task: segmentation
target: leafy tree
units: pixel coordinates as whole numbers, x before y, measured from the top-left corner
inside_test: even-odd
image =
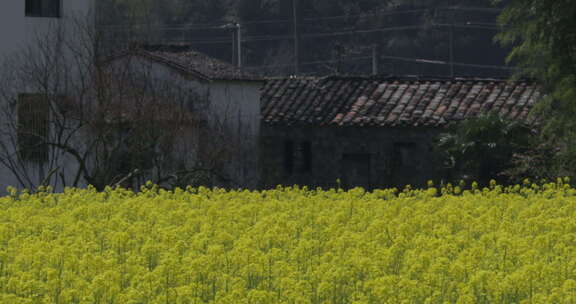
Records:
[[[559,150],[555,155],[555,159],[560,162],[560,166],[573,172],[576,167],[572,160],[576,154],[573,147],[576,137],[576,121],[574,117],[576,113],[576,35],[573,30],[576,26],[576,2],[567,0],[558,1],[546,0],[511,0],[508,4],[498,20],[504,30],[497,36],[497,40],[503,45],[513,47],[507,60],[519,66],[522,71],[516,76],[527,76],[539,80],[547,97],[535,108],[535,113],[544,123],[543,140]]]
[[[495,114],[469,119],[450,126],[447,131],[439,136],[436,146],[448,171],[446,175],[451,179],[470,179],[485,185],[492,179],[505,183],[509,180],[503,173],[513,167],[512,161],[517,154],[526,152],[531,145],[531,128],[520,122],[507,120]]]

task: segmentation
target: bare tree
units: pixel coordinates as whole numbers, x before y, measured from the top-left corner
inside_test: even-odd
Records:
[[[0,165],[10,172],[20,187],[29,188],[45,185],[61,188],[69,186],[76,187],[89,184],[101,189],[107,186],[121,185],[128,187],[137,187],[148,180],[170,187],[204,183],[221,184],[230,179],[222,168],[235,154],[235,140],[226,124],[214,118],[210,124],[205,113],[196,110],[196,105],[205,102],[206,97],[201,88],[190,86],[190,81],[175,74],[171,77],[161,77],[154,73],[154,66],[139,61],[134,48],[111,54],[115,48],[103,43],[102,34],[84,18],[75,18],[54,24],[47,35],[39,35],[35,42],[3,61],[0,76],[0,114],[2,118],[0,132]]]

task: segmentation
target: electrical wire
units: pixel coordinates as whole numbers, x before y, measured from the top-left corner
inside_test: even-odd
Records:
[[[392,60],[427,64],[446,65],[450,65],[451,63],[446,61],[426,59],[395,56],[379,56],[379,58],[384,59],[390,59]],[[356,57],[348,57],[340,59],[314,61],[304,62],[300,65],[310,65],[327,64],[332,63],[353,61],[366,60],[371,60],[374,58],[371,56],[360,56]],[[517,70],[514,68],[504,66],[490,65],[475,64],[458,62],[454,62],[453,65],[458,66],[475,68],[492,69],[497,69],[510,71]],[[294,64],[278,64],[276,65],[271,65],[249,66],[244,68],[251,69],[274,68],[286,67],[290,67]]]
[[[391,27],[385,28],[366,30],[361,30],[345,31],[329,33],[313,34],[302,34],[301,36],[305,38],[312,38],[327,37],[347,35],[356,34],[370,33],[381,32],[396,31],[403,30],[418,29],[430,27],[426,25],[415,25],[411,26]]]
[[[384,16],[403,15],[407,14],[416,13],[430,12],[430,9],[419,9],[415,10],[395,11],[388,11],[384,10],[377,12],[367,14],[347,15],[343,15],[326,17],[312,18],[306,18],[302,21],[319,21],[328,20],[349,19],[354,18],[363,19],[367,18]]]
[[[339,15],[315,18],[305,18],[301,21],[310,21],[314,22],[316,21],[331,20],[348,19],[357,18],[362,19],[380,16],[389,16],[410,14],[417,13],[423,13],[432,11],[433,9],[428,8],[424,9],[402,10],[392,11],[385,9],[370,13],[365,14],[345,15]],[[179,26],[163,26],[163,28],[186,29],[222,29],[227,24],[217,23],[205,23],[203,24],[195,24]],[[456,7],[446,7],[435,9],[438,10],[450,10],[469,11],[502,12],[502,9],[494,8],[470,7]],[[264,24],[283,23],[291,23],[294,21],[290,19],[285,19],[283,20],[259,20],[242,22],[242,25]],[[136,24],[125,25],[111,24],[100,25],[100,27],[107,29],[139,27],[147,27],[151,24],[143,23]]]
[[[456,6],[452,7],[446,7],[441,9],[448,10],[453,10],[468,11],[487,12],[500,13],[504,10],[503,9],[497,8],[492,8],[472,7],[461,7]]]
[[[494,26],[487,26],[471,24],[436,24],[426,25],[422,24],[420,25],[416,25],[393,27],[389,27],[376,29],[343,31],[327,33],[314,33],[302,34],[300,38],[320,38],[340,36],[386,32],[421,29],[427,28],[442,27],[469,28],[475,29],[498,30],[502,28]],[[294,39],[294,35],[262,35],[258,36],[247,36],[241,41],[246,43],[253,42],[288,40]],[[175,38],[171,38],[170,41],[187,41],[191,44],[218,44],[233,43],[233,38],[194,40]]]
[[[305,66],[306,65],[313,65],[324,64],[341,62],[348,61],[370,60],[373,57],[367,56],[363,56],[361,57],[350,57],[344,58],[340,60],[323,60],[304,62],[299,65],[301,65]],[[290,67],[294,65],[292,64],[277,64],[275,65],[271,65],[249,66],[243,68],[251,69],[272,68],[286,67]]]
[[[380,56],[380,58],[396,60],[401,61],[405,61],[430,64],[444,65],[448,65],[453,64],[446,61],[434,60],[414,58],[403,57],[393,56]],[[452,63],[456,66],[470,67],[477,68],[496,69],[507,70],[511,71],[516,69],[514,68],[504,66],[490,65],[474,64],[458,62]]]
[[[416,10],[394,11],[382,10],[381,11],[367,14],[345,15],[339,15],[326,17],[312,18],[305,18],[301,21],[315,21],[332,20],[358,18],[369,18],[377,16],[385,16],[402,15],[416,13],[429,12],[431,9],[418,9]],[[177,26],[170,26],[154,27],[155,29],[162,28],[174,28],[197,29],[223,29],[226,24],[218,23],[220,24],[210,23],[204,24],[197,24]],[[260,20],[241,22],[242,25],[264,24],[279,23],[291,23],[294,21],[290,19],[286,19],[284,20]],[[149,26],[149,24],[141,23],[140,24],[120,25],[111,24],[99,25],[103,28],[107,28],[111,29],[118,28],[129,28],[139,26]]]
[[[306,18],[302,20],[314,22],[326,20],[332,20],[358,18],[363,19],[381,16],[385,16],[402,15],[414,13],[419,13],[430,12],[432,9],[416,9],[412,10],[396,11],[381,10],[378,12],[368,14],[346,15],[341,15],[316,18]],[[226,24],[191,24],[193,25],[171,26],[152,27],[156,30],[226,30]],[[109,25],[101,25],[102,28],[107,29],[125,31],[129,31],[136,27],[148,27],[149,24],[117,25]],[[446,7],[439,10],[453,10],[476,11],[481,11],[500,12],[500,9],[467,7]],[[243,22],[242,25],[264,24],[283,23],[291,23],[293,20],[264,20],[260,21],[251,21]],[[459,27],[463,27],[463,25],[458,25]],[[374,32],[379,30],[370,30]],[[473,26],[465,26],[469,28]]]

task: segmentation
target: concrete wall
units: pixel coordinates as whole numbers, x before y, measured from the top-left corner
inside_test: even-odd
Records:
[[[432,151],[432,140],[438,131],[431,129],[407,129],[343,127],[283,127],[263,125],[261,143],[261,187],[269,188],[279,185],[306,185],[314,187],[332,188],[338,186],[337,180],[340,180],[340,185],[345,188],[360,186],[367,188],[402,187],[408,184],[415,186],[424,186],[428,180],[434,180],[439,176]],[[310,159],[306,160],[305,143],[310,145]],[[287,160],[291,149],[292,161]]]
[[[174,101],[176,106],[180,106],[184,111],[196,112],[207,124],[207,131],[202,131],[201,138],[195,136],[199,133],[193,130],[178,137],[179,144],[175,149],[179,163],[192,167],[200,154],[199,150],[204,150],[204,154],[211,153],[210,149],[217,149],[222,148],[230,153],[221,160],[223,164],[222,172],[230,181],[221,185],[226,187],[255,188],[259,182],[258,155],[258,148],[260,128],[260,82],[248,81],[217,80],[213,81],[199,80],[174,70],[164,65],[137,56],[133,56],[117,60],[116,65],[125,64],[128,59],[134,72],[146,74],[155,83],[169,83],[172,88],[177,88],[182,95]],[[198,147],[189,146],[191,142]],[[219,157],[214,154],[207,157]]]
[[[34,42],[37,37],[45,34],[59,24],[63,24],[67,20],[81,16],[85,16],[95,11],[94,0],[62,0],[62,18],[25,17],[25,0],[2,0],[0,3],[0,43],[2,46],[0,49],[0,57],[8,55]]]
[[[10,77],[11,71],[6,69],[5,63],[13,63],[15,54],[22,53],[24,49],[33,48],[37,45],[39,39],[43,39],[54,33],[54,31],[73,32],[67,28],[73,24],[72,20],[78,20],[82,17],[88,27],[93,21],[92,17],[95,10],[95,0],[62,0],[62,18],[25,17],[25,0],[1,0],[0,5],[0,60],[3,66],[1,79],[3,86],[7,83],[3,77]],[[60,172],[65,172],[69,175],[76,170],[66,155],[51,155],[51,162],[44,164],[30,164],[21,170],[26,171],[27,179],[20,179],[4,165],[0,163],[0,195],[5,194],[6,186],[26,187],[27,185],[40,183],[52,169],[58,167]],[[9,134],[8,130],[14,130],[15,118],[15,112],[9,112],[15,109],[15,102],[19,93],[36,93],[37,91],[24,82],[9,88],[4,87],[3,93],[0,97],[0,121],[3,132],[0,136],[0,140],[6,148],[5,153],[16,152],[9,149],[15,148],[14,134]],[[59,178],[57,173],[53,177],[56,188],[61,188],[62,183],[55,180]]]
[[[210,115],[213,119],[218,120],[226,125],[230,140],[223,144],[231,145],[231,149],[236,152],[228,170],[234,181],[232,187],[253,188],[257,187],[259,183],[259,169],[258,164],[259,154],[258,150],[259,146],[260,126],[260,88],[262,84],[259,82],[221,81],[215,81],[209,84],[210,90],[210,104],[209,109]]]

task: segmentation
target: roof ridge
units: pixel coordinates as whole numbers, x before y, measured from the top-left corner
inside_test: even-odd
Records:
[[[142,56],[149,59],[168,66],[184,73],[188,73],[202,80],[212,81],[213,80],[221,80],[226,81],[230,80],[245,81],[263,81],[264,79],[257,75],[247,72],[232,64],[220,59],[212,57],[204,53],[193,48],[192,44],[134,44],[129,47],[125,53],[127,55],[133,55]]]

